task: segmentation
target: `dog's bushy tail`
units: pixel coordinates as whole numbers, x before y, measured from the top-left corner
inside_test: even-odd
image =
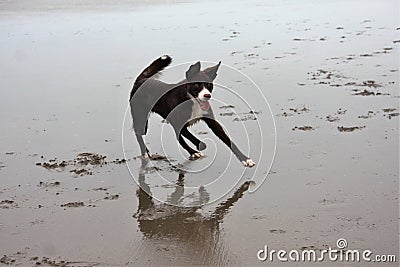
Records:
[[[171,57],[167,55],[165,55],[160,57],[151,63],[147,68],[143,70],[141,74],[137,77],[136,82],[141,81],[139,80],[147,79],[158,73],[168,66],[172,61]]]
[[[139,88],[142,83],[146,80],[150,78],[163,70],[172,62],[172,58],[167,55],[165,55],[160,57],[154,61],[146,68],[142,71],[135,81],[133,88],[130,95],[130,99],[131,99],[136,90],[135,89]]]

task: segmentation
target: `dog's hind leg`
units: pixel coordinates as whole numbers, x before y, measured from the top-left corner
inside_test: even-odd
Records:
[[[151,159],[151,155],[143,139],[143,135],[146,135],[148,127],[148,120],[143,116],[145,115],[139,112],[134,112],[136,113],[132,113],[133,121],[133,127],[135,134],[137,140],[139,144],[142,157],[143,156],[147,156]]]
[[[182,135],[195,145],[197,149],[201,151],[205,149],[207,147],[205,143],[201,141],[196,137],[185,127],[184,127],[181,132]]]
[[[140,147],[142,157],[143,156],[147,155],[150,156],[149,150],[148,149],[144,142],[142,135],[139,133],[135,133],[136,137]]]

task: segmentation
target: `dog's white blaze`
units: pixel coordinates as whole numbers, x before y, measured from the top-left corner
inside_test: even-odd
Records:
[[[200,100],[207,100],[210,98],[207,98],[203,97],[207,94],[211,95],[211,93],[207,88],[203,87],[203,88],[200,92],[198,96]]]
[[[197,119],[201,118],[203,115],[208,114],[208,111],[206,111],[202,110],[199,103],[193,98],[196,98],[190,95],[194,103],[193,108],[192,106],[192,111],[190,120]],[[201,100],[207,100],[210,98],[206,98],[203,96],[207,94],[211,94],[211,93],[207,88],[203,87],[203,88],[199,93],[197,98]]]

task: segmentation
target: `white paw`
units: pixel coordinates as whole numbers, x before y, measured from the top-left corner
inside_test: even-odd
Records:
[[[190,154],[189,160],[195,160],[200,158],[204,155],[200,152],[197,152],[195,153],[191,155]]]
[[[249,167],[250,168],[254,166],[255,164],[255,163],[252,159],[248,159],[244,161],[242,161],[242,163],[245,167]]]

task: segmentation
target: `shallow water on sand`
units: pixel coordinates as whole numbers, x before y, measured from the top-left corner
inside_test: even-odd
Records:
[[[0,1],[0,82],[1,88],[0,109],[1,127],[0,148],[0,244],[4,263],[27,265],[56,264],[66,261],[75,266],[164,265],[229,265],[284,264],[257,261],[257,251],[266,245],[273,250],[334,247],[338,238],[347,238],[349,249],[370,249],[376,254],[398,254],[399,137],[399,7],[397,1],[291,1],[232,1],[144,4],[131,1],[90,2]],[[163,54],[172,55],[175,65],[197,61],[222,62],[225,66],[219,74],[212,104],[215,114],[238,145],[256,161],[258,169],[245,169],[203,124],[194,125],[192,132],[207,143],[206,158],[191,162],[177,144],[171,127],[155,115],[151,117],[146,140],[151,152],[168,156],[172,161],[153,161],[141,170],[137,143],[130,129],[130,115],[124,118],[130,89],[137,74],[154,59]],[[184,78],[185,64],[166,71],[162,79],[175,82]],[[230,70],[229,66],[236,68],[255,82],[271,106],[272,113],[247,77]],[[249,102],[258,119],[234,120],[250,116],[250,110],[233,92]],[[272,169],[268,167],[274,155],[274,122],[276,126],[277,149]],[[248,192],[248,187],[261,186],[253,193]],[[122,140],[128,161],[123,161]],[[328,263],[337,266],[347,265],[340,262]],[[256,181],[255,185],[247,183],[251,177]],[[262,178],[269,172],[266,181],[261,185]],[[196,207],[207,202],[213,202],[201,208]],[[195,172],[210,164],[205,171]]]

